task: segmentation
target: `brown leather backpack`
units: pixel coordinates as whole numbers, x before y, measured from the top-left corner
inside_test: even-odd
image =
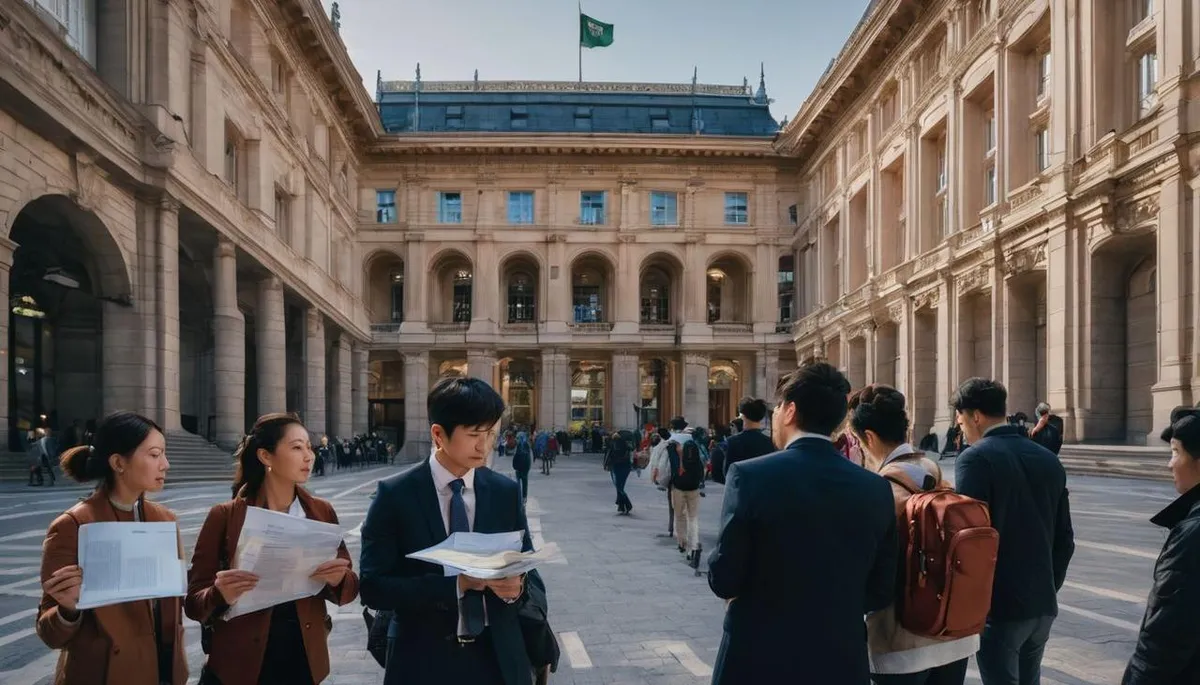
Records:
[[[945,488],[924,491],[915,488],[904,479],[886,475],[887,479],[911,492],[898,525],[902,555],[901,589],[897,604],[897,615],[902,626],[914,634],[931,637],[958,638],[977,634],[982,631],[990,609],[999,538],[998,533],[991,525],[989,508],[985,503]]]

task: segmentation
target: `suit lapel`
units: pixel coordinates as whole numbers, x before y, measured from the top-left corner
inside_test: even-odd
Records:
[[[473,481],[475,492],[475,505],[472,531],[476,532],[485,533],[502,532],[494,530],[496,518],[492,516],[491,507],[491,490],[483,469],[476,469]]]
[[[416,496],[420,509],[425,520],[429,535],[434,544],[440,543],[448,537],[428,459],[418,467],[417,476],[414,484],[417,490]]]

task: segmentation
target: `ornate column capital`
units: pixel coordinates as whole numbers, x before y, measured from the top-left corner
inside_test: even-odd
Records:
[[[401,354],[405,365],[414,364],[428,366],[429,362],[429,355],[428,351],[422,350],[415,350],[411,351],[402,351]]]
[[[214,252],[215,258],[236,258],[236,246],[234,242],[226,236],[218,234],[217,242]]]
[[[685,365],[699,365],[708,366],[710,363],[710,357],[708,354],[691,352],[688,352],[683,355]]]
[[[181,202],[169,195],[164,194],[158,198],[158,207],[160,212],[175,214],[178,214],[181,207]]]

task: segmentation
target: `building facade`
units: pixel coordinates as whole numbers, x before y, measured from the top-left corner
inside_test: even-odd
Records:
[[[973,376],[998,377],[1010,388],[1010,411],[1030,413],[1043,400],[1065,419],[1067,441],[1143,444],[1166,425],[1171,408],[1200,400],[1200,308],[1194,295],[1200,272],[1196,251],[1200,225],[1200,6],[1189,0],[879,0],[871,8],[778,143],[781,151],[800,160],[799,222],[795,240],[801,318],[795,326],[797,357],[828,359],[846,369],[854,385],[882,381],[903,388],[911,402],[918,437],[933,428],[943,434],[953,419],[947,400],[959,382]]]

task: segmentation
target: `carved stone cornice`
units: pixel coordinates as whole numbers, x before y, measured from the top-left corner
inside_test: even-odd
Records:
[[[940,293],[939,288],[934,287],[917,294],[912,297],[914,312],[924,309],[935,309],[939,307]]]
[[[955,282],[957,293],[960,297],[976,291],[983,290],[990,286],[989,272],[990,268],[985,265],[980,265],[961,275],[957,278]]]
[[[1002,269],[1007,276],[1014,276],[1029,272],[1046,261],[1046,243],[1041,243],[1037,245],[1014,251],[1005,256]]]
[[[1152,195],[1119,205],[1115,217],[1115,230],[1119,232],[1132,230],[1142,226],[1157,223],[1160,207],[1159,195]]]
[[[702,365],[707,367],[710,363],[710,356],[707,354],[691,352],[685,352],[683,356],[684,364],[687,365]]]
[[[630,233],[619,233],[618,236],[618,241],[623,244],[629,244],[637,242],[637,235]]]
[[[899,324],[904,320],[905,307],[903,301],[898,301],[888,306],[887,311],[887,317],[889,321]]]
[[[550,244],[557,243],[566,243],[568,238],[567,234],[563,233],[548,233],[545,237],[545,242]]]
[[[425,238],[425,234],[422,232],[409,231],[404,233],[403,239],[405,243],[412,242],[424,242]]]

